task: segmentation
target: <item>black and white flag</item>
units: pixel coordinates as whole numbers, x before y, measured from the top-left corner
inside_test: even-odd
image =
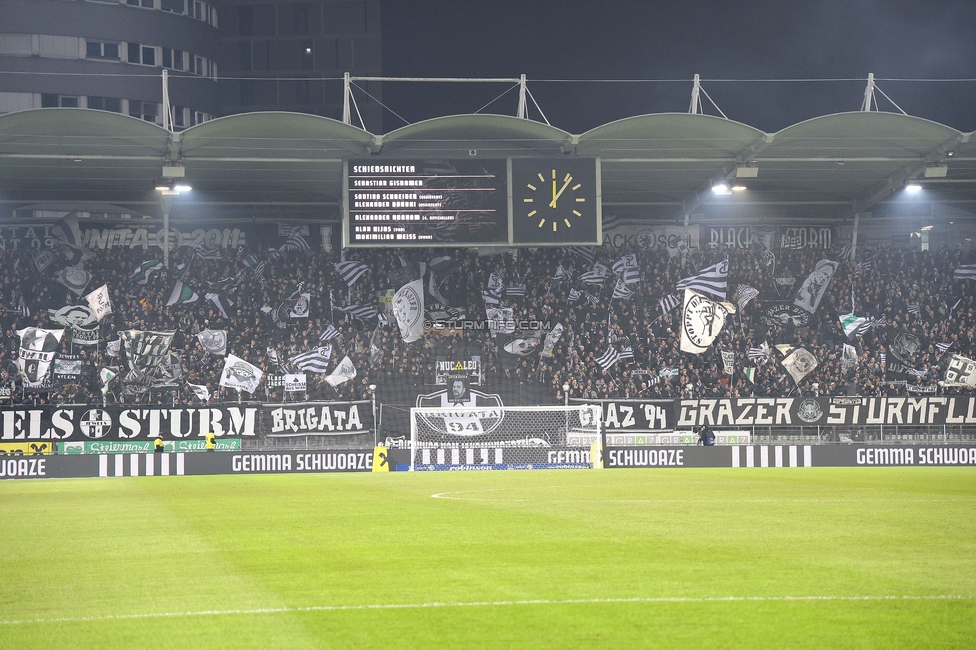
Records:
[[[976,264],[970,264],[968,265],[963,265],[956,267],[953,274],[954,280],[960,281],[965,280],[976,280]]]
[[[350,287],[354,286],[364,275],[370,271],[370,267],[362,262],[354,260],[334,263],[335,270],[346,284]]]
[[[20,339],[17,367],[23,378],[25,386],[32,387],[40,386],[46,382],[50,374],[52,364],[64,333],[63,329],[56,330],[28,327],[16,332]]]
[[[100,321],[106,316],[112,313],[112,306],[107,285],[106,284],[85,296],[85,298],[96,317]]]
[[[735,306],[724,302],[716,302],[690,289],[686,289],[682,314],[680,350],[693,354],[700,354],[710,347],[723,328],[728,316],[736,312]]]
[[[346,355],[340,362],[333,372],[325,378],[325,381],[335,388],[345,382],[354,379],[357,375],[357,371],[353,363]]]
[[[334,326],[330,324],[325,329],[320,335],[319,340],[321,342],[327,342],[339,336],[339,332]]]
[[[597,296],[590,293],[586,293],[585,296],[586,301],[593,306],[595,306],[600,302]]]
[[[597,249],[594,247],[571,247],[562,249],[570,255],[580,258],[591,264],[595,261],[597,254]]]
[[[342,311],[349,315],[349,316],[358,320],[366,321],[377,317],[378,315],[377,309],[371,305],[351,305],[344,308],[337,308],[337,310]]]
[[[227,330],[217,330],[207,329],[200,332],[196,335],[201,346],[206,353],[222,356],[226,354],[227,340]]]
[[[584,273],[579,277],[585,284],[602,285],[604,282],[610,275],[609,269],[602,264],[597,263],[592,266],[591,270]]]
[[[209,390],[206,385],[202,385],[194,384],[187,382],[187,385],[198,399],[204,402],[209,402],[211,395]]]
[[[635,254],[626,254],[612,266],[613,270],[625,284],[635,283],[640,281],[640,274],[637,259]]]
[[[620,355],[617,350],[611,347],[606,350],[601,356],[596,359],[596,361],[604,371],[608,371],[619,359]]]
[[[213,292],[209,292],[205,294],[205,299],[213,304],[221,313],[224,319],[229,319],[226,309],[227,306],[233,306],[233,303],[227,295]]]
[[[78,296],[82,294],[91,280],[94,276],[84,269],[73,267],[67,267],[58,273],[56,280]]]
[[[961,355],[953,354],[950,360],[945,374],[944,381],[939,385],[951,387],[954,386],[976,387],[976,361]]]
[[[568,296],[568,301],[573,302],[578,301],[582,296],[582,292],[579,290],[574,288],[570,290]]]
[[[741,284],[736,287],[735,300],[739,310],[740,311],[744,310],[745,306],[753,299],[759,295],[759,290],[750,285]]]
[[[175,331],[155,331],[128,330],[120,332],[120,338],[123,343],[129,365],[129,370],[122,382],[127,393],[141,393],[152,387],[152,383],[164,358],[168,355]]]
[[[635,292],[627,287],[622,279],[617,279],[612,296],[615,299],[626,299],[632,297]]]
[[[659,305],[662,313],[662,317],[665,316],[682,302],[680,294],[672,294],[667,296],[666,296],[659,301]]]
[[[288,363],[290,366],[303,371],[315,373],[323,373],[327,372],[332,353],[332,345],[321,346],[289,358]]]
[[[727,259],[703,269],[697,275],[690,276],[679,281],[675,287],[679,290],[690,289],[700,293],[707,294],[723,302],[726,300],[728,285],[728,274],[729,264]]]
[[[794,305],[812,314],[816,311],[827,288],[840,262],[824,259],[819,261],[800,287],[794,300]]]
[[[729,350],[722,350],[720,351],[723,364],[724,370],[727,375],[734,375],[735,356],[734,352]]]
[[[424,300],[423,281],[418,279],[402,286],[395,294],[393,300],[393,310],[404,342],[409,343],[421,339],[424,334],[423,318],[424,314]]]
[[[818,364],[816,357],[804,348],[796,348],[786,356],[781,363],[793,378],[795,383],[798,384],[811,372],[817,368]]]
[[[264,373],[260,368],[232,354],[228,354],[225,360],[225,364],[219,381],[220,385],[229,388],[240,389],[252,394],[257,388]]]
[[[953,342],[941,342],[935,344],[937,348],[940,352],[940,354],[944,354],[948,349],[952,347]]]

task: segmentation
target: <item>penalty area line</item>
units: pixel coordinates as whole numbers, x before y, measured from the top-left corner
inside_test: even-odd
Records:
[[[976,596],[970,595],[883,595],[837,596],[824,595],[820,596],[726,596],[704,597],[641,597],[619,598],[543,599],[492,601],[405,603],[312,606],[189,611],[179,612],[157,612],[69,617],[0,620],[0,625],[12,625],[91,622],[102,621],[210,616],[249,615],[312,612],[330,612],[376,610],[453,608],[474,607],[503,607],[537,605],[570,605],[587,604],[672,603],[679,604],[775,602],[890,601],[904,601],[973,600]]]

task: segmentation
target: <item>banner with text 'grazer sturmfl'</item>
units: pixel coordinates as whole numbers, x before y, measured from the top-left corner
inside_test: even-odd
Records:
[[[676,402],[677,428],[686,428],[704,424],[717,427],[840,425],[947,425],[976,424],[976,397],[801,397],[680,400]]]

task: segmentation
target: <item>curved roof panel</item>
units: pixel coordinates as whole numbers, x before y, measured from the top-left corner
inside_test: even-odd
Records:
[[[424,121],[397,129],[383,136],[380,155],[393,154],[397,156],[440,157],[467,157],[473,150],[479,157],[496,157],[535,155],[544,156],[561,154],[564,147],[570,143],[572,137],[569,133],[542,123],[510,116],[479,114],[442,117]]]
[[[257,112],[233,115],[209,121],[189,128],[181,133],[181,152],[186,157],[209,158],[235,158],[304,159],[339,158],[352,155],[365,155],[375,140],[372,134],[330,118],[300,113],[276,112]]]
[[[93,155],[130,156],[165,155],[170,133],[157,125],[124,115],[105,111],[69,108],[43,108],[0,115],[0,152],[10,151],[15,146],[18,154],[69,156],[88,156]]]
[[[638,157],[645,158],[706,158],[727,160],[736,156],[744,149],[765,135],[762,131],[737,122],[706,115],[681,113],[667,113],[632,117],[616,121],[593,129],[579,136],[578,155],[601,156],[605,159]]]

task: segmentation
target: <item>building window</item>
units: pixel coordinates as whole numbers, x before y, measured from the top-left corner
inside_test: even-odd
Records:
[[[52,94],[41,94],[41,107],[44,108],[65,107],[76,108],[80,106],[79,97],[75,96]]]
[[[199,76],[204,76],[205,72],[205,61],[203,57],[193,55],[193,69],[190,71]]]
[[[193,111],[193,125],[200,124],[206,121],[206,114],[202,112],[198,111]]]
[[[142,60],[142,64],[152,66],[156,65],[155,58],[155,47],[151,46],[142,46],[141,49]]]
[[[127,43],[127,53],[128,51],[127,60],[128,62],[137,64],[141,63],[140,52],[140,45],[133,43]]]
[[[89,109],[103,110],[112,112],[121,113],[121,100],[117,98],[89,96],[87,101],[87,105]]]
[[[294,29],[296,35],[308,35],[308,5],[305,3],[296,3],[293,5]]]
[[[145,102],[137,100],[129,100],[129,115],[136,118],[155,123],[157,120],[157,105],[152,102]]]
[[[119,60],[119,43],[112,43],[93,41],[87,41],[86,46],[86,56],[91,59],[95,58]]]
[[[238,64],[240,69],[246,71],[252,71],[252,49],[250,41],[243,41],[238,43]]]
[[[238,19],[239,31],[241,35],[249,36],[253,35],[254,31],[253,14],[254,14],[252,5],[240,5],[238,9],[239,13]]]
[[[173,125],[179,127],[185,127],[184,109],[178,106],[173,106]]]
[[[130,6],[134,6],[152,9],[156,8],[155,7],[154,0],[126,0],[126,4]]]
[[[185,0],[161,0],[161,9],[164,11],[181,14],[186,14],[185,4]]]
[[[176,50],[163,47],[165,48],[161,48],[162,54],[162,67],[175,70],[184,70],[183,53],[181,50]]]
[[[296,93],[295,100],[296,104],[305,105],[310,104],[310,84],[309,80],[297,80],[295,88]]]

